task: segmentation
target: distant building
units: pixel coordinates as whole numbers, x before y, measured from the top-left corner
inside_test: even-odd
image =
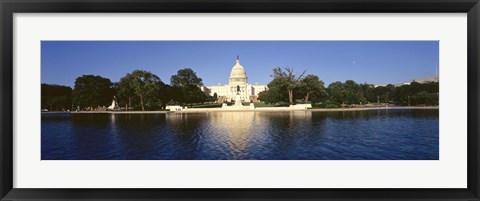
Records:
[[[216,86],[202,86],[201,88],[204,93],[210,96],[214,96],[215,92],[217,95],[217,99],[220,103],[225,101],[230,102],[235,99],[236,94],[238,93],[242,101],[247,102],[254,101],[252,102],[257,102],[257,98],[259,93],[268,89],[267,85],[255,84],[249,84],[246,73],[244,67],[240,63],[239,57],[237,56],[236,64],[232,68],[229,79],[229,83],[225,85],[220,84]]]
[[[393,85],[397,87],[399,86],[406,85],[410,85],[412,81],[413,82],[416,82],[422,84],[430,82],[439,82],[439,78],[438,76],[435,76],[431,77],[427,77],[414,79],[409,82],[402,83],[396,84]],[[383,87],[387,86],[387,84],[377,84],[379,85],[374,85],[375,88],[382,86]]]
[[[423,84],[423,83],[432,82],[439,82],[439,77],[437,76],[433,76],[435,77],[430,77],[420,78],[412,80],[412,82],[415,82]]]

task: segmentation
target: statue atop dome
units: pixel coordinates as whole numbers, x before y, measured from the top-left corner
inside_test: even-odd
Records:
[[[230,83],[235,85],[240,84],[247,84],[247,78],[246,73],[244,68],[240,63],[239,57],[237,54],[237,58],[236,63],[232,68],[229,80]]]

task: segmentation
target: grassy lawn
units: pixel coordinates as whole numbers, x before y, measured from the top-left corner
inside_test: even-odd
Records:
[[[213,103],[211,104],[205,104],[197,105],[193,105],[192,108],[221,108],[222,106],[222,104],[220,103]]]
[[[272,104],[269,104],[262,102],[255,102],[254,105],[256,107],[276,107]]]

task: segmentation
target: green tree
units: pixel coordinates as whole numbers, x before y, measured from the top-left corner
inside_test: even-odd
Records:
[[[429,93],[425,91],[422,91],[418,93],[411,96],[411,100],[414,106],[415,105],[438,105],[438,94],[434,93]]]
[[[365,83],[359,85],[361,91],[360,92],[363,97],[364,97],[367,102],[376,102],[377,100],[375,94],[375,89],[374,85]]]
[[[439,82],[426,82],[428,83],[424,83],[425,88],[424,89],[426,92],[431,93],[438,93],[439,91]]]
[[[393,99],[398,103],[396,104],[405,105],[409,105],[409,97],[414,94],[412,94],[410,85],[400,85],[402,86],[395,87],[393,91]]]
[[[84,75],[79,77],[75,80],[75,84],[73,92],[73,103],[81,108],[103,106],[109,105],[111,103],[114,93],[113,86],[112,82],[108,79],[100,76],[88,75]]]
[[[161,97],[161,90],[164,84],[159,77],[155,75],[148,71],[138,70],[134,70],[133,72],[128,74],[121,79],[120,83],[125,83],[120,85],[120,90],[122,93],[129,94],[126,96],[130,98],[134,96],[139,98],[142,111],[144,111],[146,102],[149,107],[153,107],[158,104],[158,102]]]
[[[268,95],[268,91],[263,91],[259,93],[258,92],[258,96],[257,99],[261,101],[266,102],[267,97]]]
[[[299,75],[295,75],[294,73],[294,69],[292,68],[286,67],[284,72],[280,67],[278,67],[273,69],[273,75],[274,79],[277,78],[283,83],[285,83],[286,87],[286,90],[288,94],[288,99],[291,106],[293,103],[294,91],[298,89],[301,85],[301,81],[306,71],[304,71]]]
[[[424,91],[422,84],[421,84],[417,82],[414,81],[410,83],[409,88],[409,92],[412,94],[416,94],[420,92]]]
[[[342,104],[342,105],[346,103],[345,102],[347,95],[347,91],[345,88],[343,83],[339,81],[331,83],[328,87],[327,90],[327,91],[329,95],[329,99],[333,102],[343,103]]]
[[[188,104],[193,105],[193,103],[197,103],[205,101],[207,97],[200,88],[201,85],[203,85],[201,77],[200,79],[193,70],[189,68],[185,68],[177,71],[177,74],[172,76],[170,80],[173,87],[179,89],[181,93],[181,98],[177,97],[176,99]]]
[[[288,95],[284,92],[286,91],[285,87],[278,86],[274,86],[270,88],[269,87],[268,91],[263,91],[258,94],[258,100],[262,101],[266,103],[278,104],[278,103],[282,104],[283,103],[287,103],[288,101]]]
[[[182,90],[183,89],[179,87],[169,86],[171,85],[166,85],[166,86],[168,90],[166,90],[168,101],[171,104],[178,104],[178,102],[182,103],[186,102],[184,100],[184,96]]]
[[[183,87],[182,90],[183,93],[185,97],[186,102],[191,104],[192,105],[194,103],[201,103],[205,102],[207,97],[203,91],[198,87],[194,85],[188,85],[187,87]]]
[[[260,93],[258,99],[267,103],[278,104],[276,103],[288,102],[288,94],[284,92],[287,92],[287,83],[285,78],[280,76],[276,76],[278,77],[274,77],[272,81],[266,86],[268,86],[268,90]]]
[[[376,96],[380,99],[378,100],[385,103],[387,103],[394,100],[394,94],[395,86],[391,84],[389,84],[385,86],[380,86],[376,88],[375,87],[375,92]]]
[[[327,94],[327,93],[324,86],[324,81],[320,80],[318,76],[309,74],[311,75],[309,75],[305,76],[305,78],[301,80],[300,86],[299,89],[300,93],[304,96],[304,101],[306,104],[309,100],[310,95],[312,95],[316,97],[315,101],[316,100],[319,100],[320,97],[328,95]]]
[[[121,78],[119,83],[118,84],[118,95],[120,100],[128,100],[126,108],[128,111],[128,109],[133,107],[132,103],[132,99],[136,98],[136,94],[133,85],[134,80],[134,76],[130,76],[125,76]]]
[[[352,80],[348,80],[343,83],[338,81],[330,84],[327,90],[330,96],[330,100],[334,102],[338,102],[343,104],[341,105],[350,104],[356,104],[363,103],[367,102],[366,98],[363,95],[361,88],[357,83]]]
[[[201,78],[197,77],[196,73],[191,69],[189,68],[185,68],[177,71],[177,74],[172,76],[170,82],[171,80],[171,85],[177,87],[187,87],[191,85],[198,86],[199,86],[203,85],[202,80]]]
[[[41,105],[42,109],[48,109],[51,111],[58,110],[56,111],[70,109],[72,106],[72,88],[67,86],[54,85],[50,84],[41,84]]]
[[[346,91],[346,100],[348,104],[361,104],[366,102],[366,99],[363,97],[360,86],[354,81],[352,80],[348,80],[344,82],[344,87]]]

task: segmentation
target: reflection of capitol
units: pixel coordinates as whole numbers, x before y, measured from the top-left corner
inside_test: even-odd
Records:
[[[169,113],[165,115],[166,119],[166,127],[168,135],[163,141],[176,144],[191,151],[188,156],[196,156],[200,157],[213,153],[217,159],[251,159],[268,158],[269,154],[273,153],[277,150],[281,150],[286,147],[293,146],[296,139],[301,139],[307,137],[306,133],[309,128],[307,125],[311,125],[312,113],[308,111],[268,112],[255,112],[251,111],[239,112],[230,112],[224,111],[222,112],[182,113]],[[175,141],[168,141],[169,136]],[[178,153],[181,158],[184,153],[183,153]],[[213,159],[209,157],[205,159]]]
[[[236,64],[233,67],[229,78],[229,82],[227,85],[207,86],[203,86],[202,89],[203,92],[210,96],[215,96],[213,95],[217,93],[218,101],[221,102],[227,101],[230,102],[235,99],[235,97],[237,94],[237,89],[239,90],[238,95],[239,93],[241,101],[249,102],[251,101],[256,102],[259,93],[263,91],[267,90],[267,86],[258,84],[259,83],[253,84],[249,84],[247,78],[246,73],[244,67],[240,63],[239,57],[237,56]]]
[[[255,112],[220,112],[218,113],[211,113],[212,123],[216,125],[220,130],[224,131],[223,135],[228,138],[228,144],[230,153],[235,158],[241,157],[247,147],[249,141],[253,132],[252,131],[252,127],[255,123]]]

